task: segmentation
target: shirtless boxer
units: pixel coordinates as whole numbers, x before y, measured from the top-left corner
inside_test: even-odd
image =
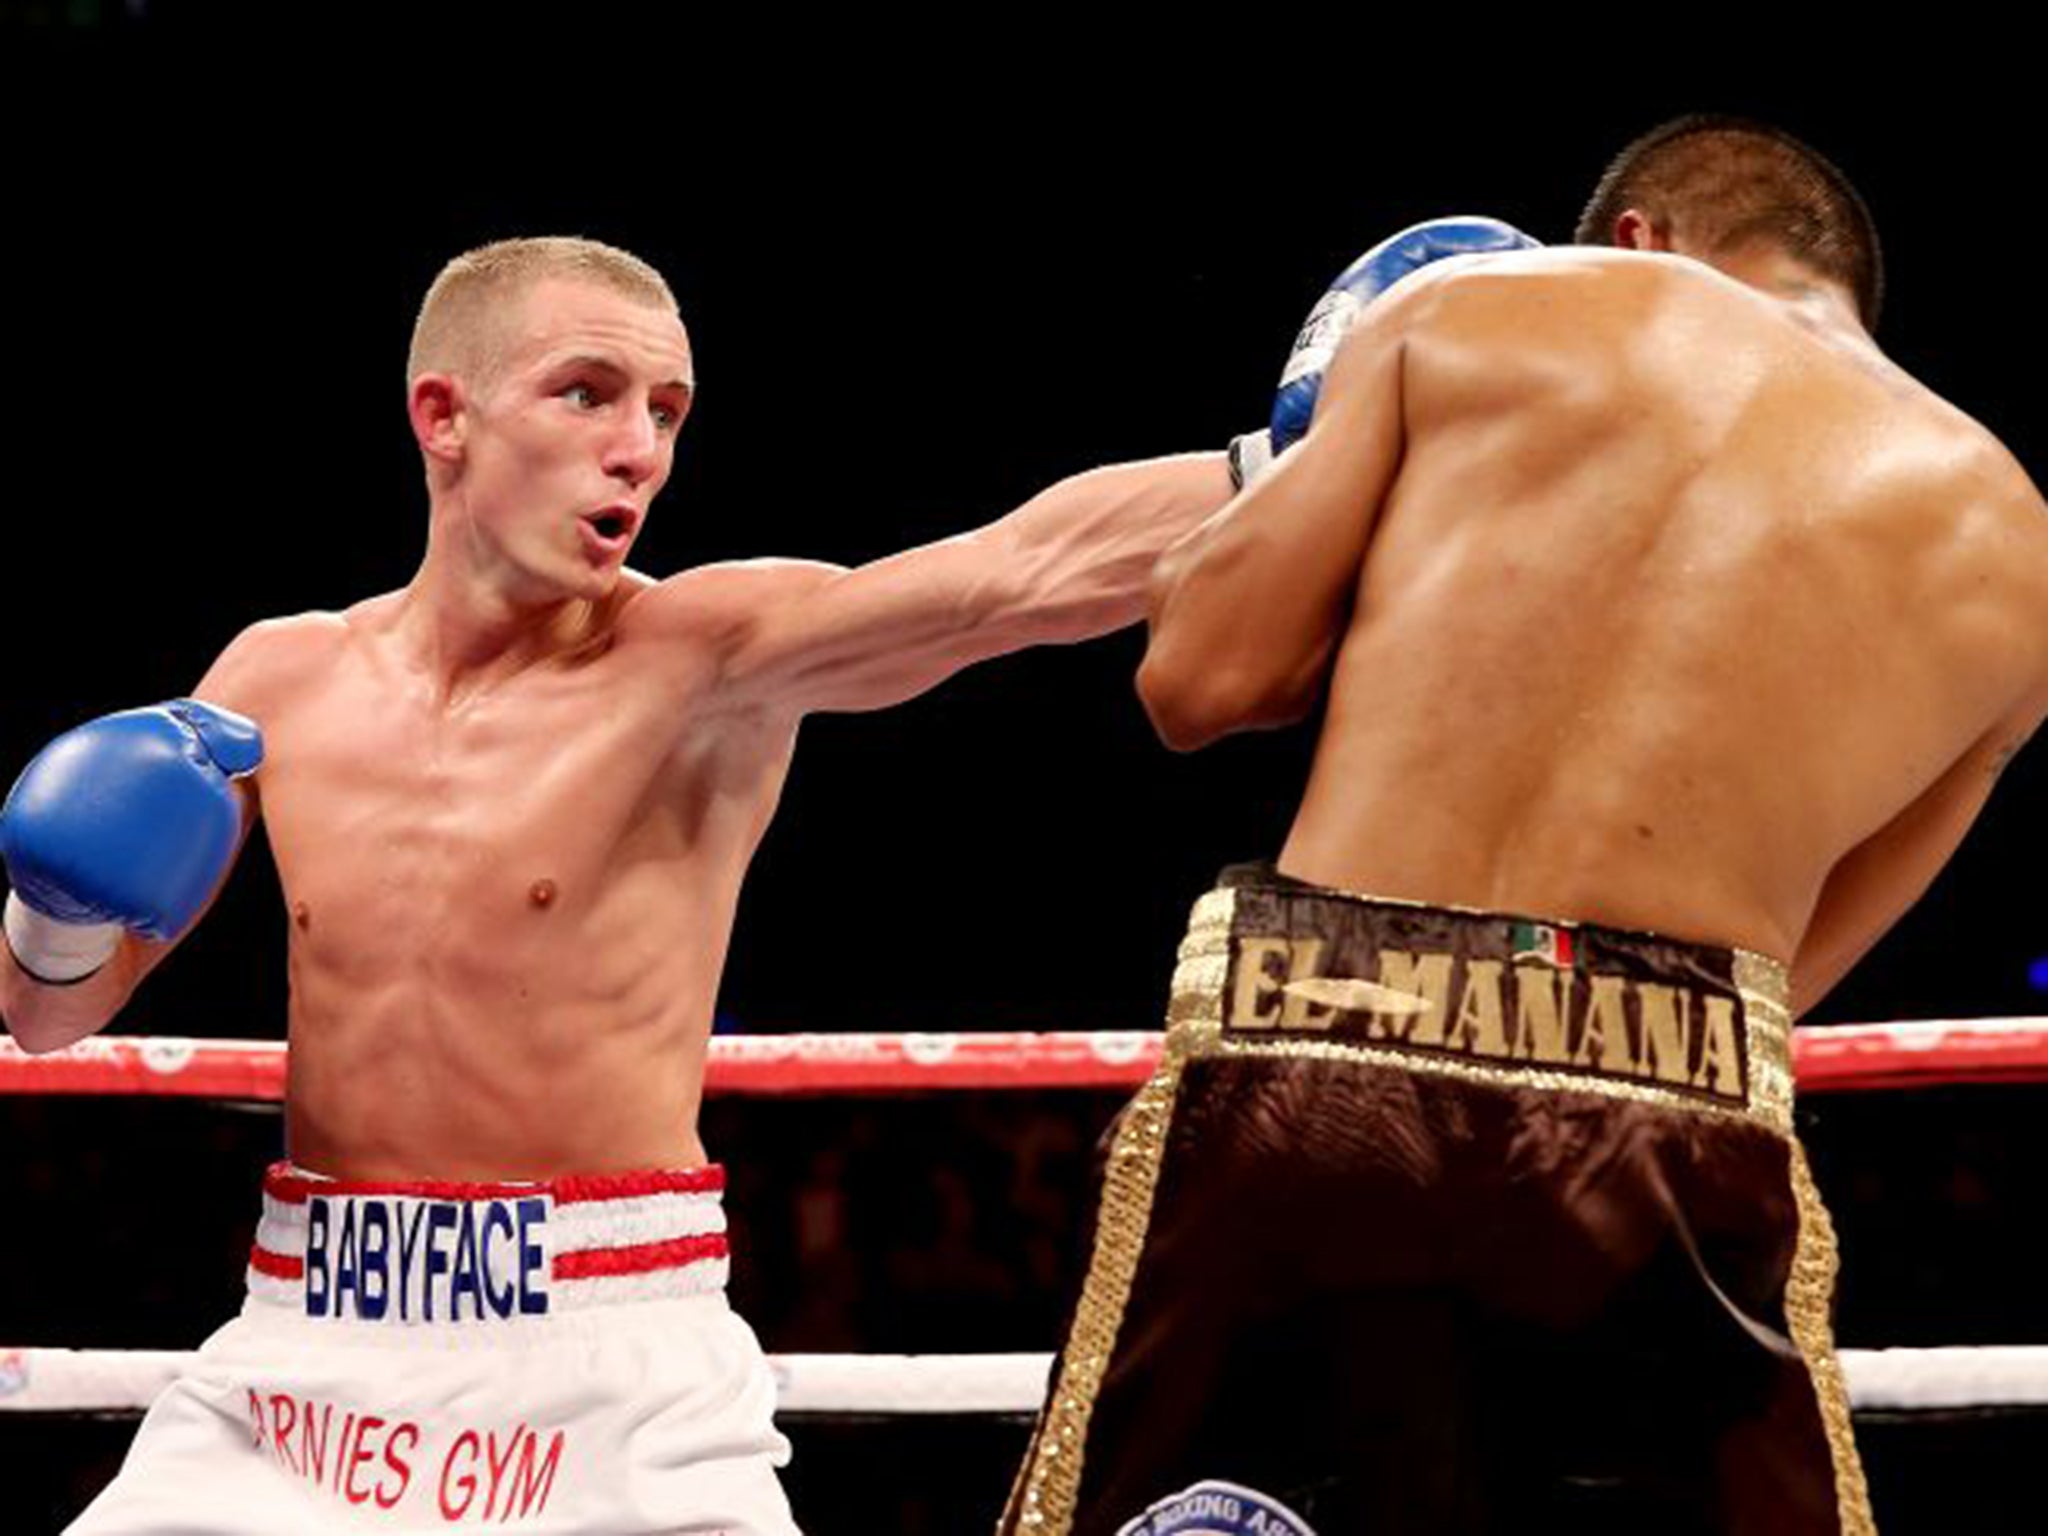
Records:
[[[1367,310],[1336,356],[1307,438],[1161,564],[1139,690],[1163,739],[1181,750],[1327,708],[1309,781],[1278,865],[1237,867],[1197,904],[1175,977],[1164,1062],[1116,1128],[1086,1283],[1006,1531],[1163,1533],[1858,1532],[1872,1525],[1830,1337],[1833,1237],[1790,1127],[1789,1019],[1824,993],[1926,888],[2048,706],[2048,516],[2023,471],[1982,428],[1905,375],[1871,342],[1880,264],[1867,213],[1838,170],[1771,128],[1697,118],[1666,126],[1622,153],[1587,211],[1578,248],[1440,263]]]
[[[12,963],[0,962],[0,1014],[26,1049],[55,1050],[103,1026],[193,921],[256,815],[265,817],[289,913],[289,1166],[268,1178],[247,1307],[150,1413],[124,1471],[74,1530],[293,1533],[364,1520],[397,1531],[488,1519],[550,1530],[788,1532],[770,1374],[749,1330],[726,1310],[720,1181],[695,1132],[713,1004],[742,876],[776,806],[804,714],[880,708],[920,693],[967,663],[1033,644],[1082,640],[1137,620],[1157,554],[1232,492],[1221,452],[1104,468],[1061,482],[991,526],[854,570],[787,559],[707,566],[658,583],[624,568],[692,401],[692,354],[670,290],[638,259],[586,242],[546,240],[492,246],[451,263],[424,303],[409,364],[409,406],[431,501],[426,556],[410,586],[345,610],[260,622],[232,642],[186,703],[112,717],[72,733],[32,766],[7,809]]]
[[[1107,467],[1062,482],[987,528],[853,570],[790,560],[711,566],[654,583],[622,565],[669,464],[694,388],[689,344],[667,286],[639,260],[585,241],[492,246],[450,264],[422,306],[407,377],[430,503],[427,556],[410,586],[346,610],[260,623],[233,641],[188,701],[112,716],[64,736],[23,775],[0,823],[11,879],[0,1012],[25,1048],[55,1050],[102,1027],[201,912],[256,815],[264,815],[290,915],[289,1154],[268,1180],[244,1312],[150,1412],[124,1470],[75,1531],[299,1532],[362,1519],[396,1531],[487,1519],[553,1530],[785,1532],[794,1528],[772,1470],[788,1453],[770,1421],[774,1388],[751,1332],[725,1308],[721,1180],[695,1133],[713,1005],[743,873],[773,814],[805,713],[875,709],[915,696],[968,663],[1033,644],[1081,640],[1136,620],[1158,555],[1232,492],[1222,453]],[[1417,263],[1490,232],[1422,227]]]

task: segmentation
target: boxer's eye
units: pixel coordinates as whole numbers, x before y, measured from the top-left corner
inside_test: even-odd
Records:
[[[585,408],[594,407],[599,402],[597,389],[591,384],[579,382],[567,386],[562,392],[562,397],[570,400],[574,403]]]

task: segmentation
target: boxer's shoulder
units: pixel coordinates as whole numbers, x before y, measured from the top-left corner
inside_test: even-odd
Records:
[[[2048,503],[2017,460],[1993,439],[1982,457],[1993,526],[1983,536],[1982,589],[2001,579],[2014,594],[2004,606],[2005,623],[1996,624],[2008,646],[2016,640],[2027,665],[2022,677],[2023,695],[2014,726],[2022,740],[2033,733],[2048,710],[2048,627],[2038,623],[2038,615],[2048,611]]]
[[[825,561],[783,557],[761,557],[717,562],[696,567],[651,585],[639,594],[635,607],[669,604],[727,617],[734,613],[758,613],[765,605],[801,599],[849,568]]]
[[[331,666],[338,653],[349,643],[353,610],[347,613],[309,612],[260,620],[242,629],[221,652],[194,695],[260,719],[285,699],[303,693],[310,679]]]
[[[671,642],[702,647],[709,657],[727,656],[742,648],[767,625],[798,611],[835,578],[845,575],[848,568],[827,562],[789,558],[761,558],[714,563],[688,570],[636,592],[618,619],[622,636],[652,636]]]
[[[1635,335],[1646,334],[1661,320],[1691,326],[1709,315],[1721,325],[1746,312],[1754,324],[1779,324],[1768,302],[1754,289],[1700,261],[1682,255],[1581,246],[1556,246],[1458,256],[1438,262],[1403,283],[1412,325],[1487,332],[1490,346],[1537,340],[1557,332],[1594,346],[1607,344],[1602,323]]]
[[[1398,340],[1405,350],[1407,377],[1441,385],[1504,379],[1526,370],[1553,381],[1562,370],[1580,388],[1591,378],[1623,374],[1651,319],[1673,313],[1698,297],[1687,274],[1666,261],[1624,253],[1565,247],[1453,256],[1408,276],[1374,305],[1371,324],[1358,331]]]
[[[2022,464],[1989,429],[1932,395],[1910,430],[1895,431],[1886,441],[1886,452],[1861,467],[1891,516],[1880,526],[1893,535],[1884,548],[1903,574],[1918,610],[1974,616],[1984,652],[1999,652],[2024,666],[2032,653],[2048,666],[2048,632],[2033,617],[2048,609],[2048,507]]]

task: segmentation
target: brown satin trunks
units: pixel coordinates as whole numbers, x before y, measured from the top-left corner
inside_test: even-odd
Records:
[[[1163,1062],[1111,1130],[1088,1270],[1040,1423],[1001,1529],[1089,1535],[1295,1529],[1326,1536],[1435,1536],[1558,1529],[1589,1533],[1848,1533],[1872,1528],[1830,1333],[1834,1238],[1792,1131],[1785,969],[1766,957],[1629,932],[1352,896],[1239,865],[1197,903],[1176,972]],[[1207,1523],[1145,1511],[1209,1483],[1259,1496],[1210,1495]],[[1269,1504],[1295,1526],[1253,1520]]]

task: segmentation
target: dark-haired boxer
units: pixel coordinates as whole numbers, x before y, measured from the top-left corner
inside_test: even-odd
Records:
[[[0,822],[12,882],[0,1014],[27,1049],[54,1050],[103,1026],[200,913],[256,814],[264,816],[290,914],[290,1157],[267,1181],[245,1308],[150,1411],[122,1473],[76,1526],[80,1533],[440,1529],[461,1520],[593,1532],[789,1532],[770,1375],[750,1330],[727,1309],[721,1183],[695,1132],[714,999],[742,878],[775,808],[805,714],[876,709],[917,695],[969,663],[1034,644],[1077,641],[1136,621],[1157,555],[1231,495],[1223,453],[1106,467],[1061,482],[989,527],[852,570],[795,560],[709,566],[654,583],[622,564],[669,469],[694,386],[689,344],[667,285],[638,259],[591,242],[545,239],[492,245],[452,262],[426,296],[409,361],[409,408],[432,503],[425,560],[410,586],[341,611],[261,623],[234,640],[187,702],[96,722],[60,739],[27,769]]]
[[[1690,118],[1631,145],[1599,189],[1574,248],[1439,265],[1365,311],[1335,357],[1303,443],[1162,562],[1139,689],[1160,735],[1176,749],[1295,719],[1328,697],[1313,769],[1278,865],[1237,868],[1197,904],[1175,977],[1163,1063],[1114,1132],[1086,1285],[1004,1529],[1095,1536],[1213,1533],[1838,1533],[1872,1528],[1831,1339],[1832,1232],[1791,1129],[1790,1025],[1918,898],[2048,704],[2048,517],[2026,475],[1986,432],[1889,363],[1870,339],[1878,292],[1877,240],[1860,200],[1831,164],[1769,127]]]

